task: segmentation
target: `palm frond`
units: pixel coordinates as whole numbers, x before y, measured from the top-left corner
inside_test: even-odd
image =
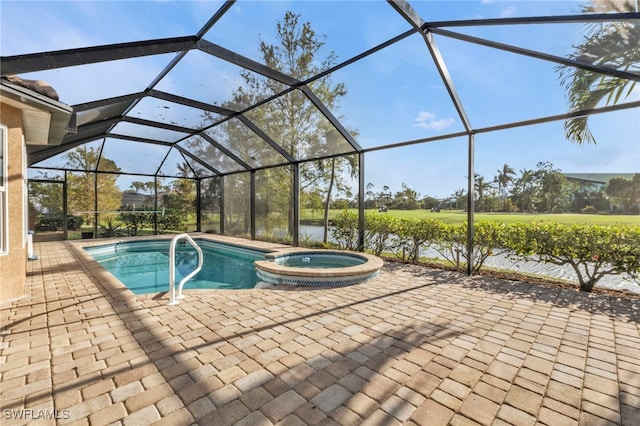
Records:
[[[636,21],[590,24],[581,44],[575,47],[575,52],[569,56],[570,59],[588,62],[601,67],[632,72],[640,71],[640,26]],[[560,83],[567,91],[569,111],[578,112],[595,108],[602,103],[609,105],[618,103],[632,94],[636,85],[635,81],[570,66],[559,66],[558,70],[560,75]],[[578,116],[566,120],[564,126],[566,139],[579,144],[588,143],[597,143],[588,126],[588,116]],[[638,0],[615,1],[611,0],[594,0],[583,7],[583,12],[636,12]]]

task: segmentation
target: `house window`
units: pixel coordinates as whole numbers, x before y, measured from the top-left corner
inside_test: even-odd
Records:
[[[7,141],[8,137],[7,126],[0,126],[0,255],[8,253],[8,216],[7,179],[8,145]]]

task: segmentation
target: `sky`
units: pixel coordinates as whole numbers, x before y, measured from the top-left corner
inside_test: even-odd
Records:
[[[330,75],[333,83],[344,83],[348,93],[332,111],[348,129],[357,129],[356,141],[365,149],[461,132],[463,123],[434,65],[423,38],[415,34]],[[0,52],[3,56],[196,34],[223,3],[219,1],[0,1]],[[476,129],[567,112],[567,102],[556,64],[480,46],[437,34],[432,38],[441,54],[469,122]],[[326,42],[320,54],[334,53],[340,63],[411,28],[385,1],[238,1],[203,38],[260,62],[259,42],[276,43],[276,23],[288,11],[299,13]],[[598,144],[580,146],[565,140],[562,121],[475,135],[475,171],[490,181],[506,163],[515,170],[535,169],[538,162],[547,161],[565,173],[640,173],[640,108],[589,117],[589,122]],[[461,137],[369,152],[365,155],[365,179],[377,193],[385,185],[397,192],[403,183],[425,196],[444,198],[466,187],[468,138]],[[22,77],[45,80],[57,90],[62,101],[70,105],[144,90],[175,55],[167,54],[103,64],[97,64],[27,74]],[[221,105],[240,83],[239,69],[200,52],[190,52],[180,66],[158,84],[157,89]],[[581,3],[570,1],[453,1],[408,1],[425,21],[576,14]],[[559,56],[569,55],[587,31],[583,24],[503,25],[483,29],[466,26],[449,30]],[[120,144],[107,142],[105,149],[115,161],[131,168],[164,157],[162,150],[145,152],[143,162]],[[161,118],[188,125],[190,114],[184,110],[180,116]],[[640,84],[626,100],[640,100]]]

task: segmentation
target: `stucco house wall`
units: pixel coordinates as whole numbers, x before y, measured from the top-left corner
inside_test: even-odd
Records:
[[[65,104],[59,102],[57,93],[47,83],[33,80],[24,80],[17,76],[2,76],[0,83],[0,124],[7,139],[7,144],[4,148],[2,162],[6,167],[4,191],[0,193],[5,203],[0,203],[0,268],[0,304],[24,296],[27,271],[28,254],[27,205],[27,172],[26,167],[30,150],[45,149],[61,143],[67,131],[67,126],[73,113],[73,108]]]
[[[8,135],[8,151],[4,160],[7,161],[8,235],[8,252],[0,254],[0,302],[14,299],[23,295],[26,277],[27,261],[26,231],[23,227],[24,222],[23,209],[25,197],[23,179],[23,136],[22,115],[20,110],[8,105],[0,104],[0,124],[6,126]]]

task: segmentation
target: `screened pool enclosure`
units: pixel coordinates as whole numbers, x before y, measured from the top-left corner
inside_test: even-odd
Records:
[[[34,216],[59,212],[65,238],[74,230],[92,231],[94,235],[115,235],[119,225],[115,219],[129,212],[128,235],[140,234],[135,217],[147,217],[146,227],[153,232],[198,231],[280,240],[296,246],[320,238],[301,225],[301,216],[320,224],[326,205],[334,209],[352,208],[359,212],[359,229],[363,235],[365,208],[383,208],[375,194],[413,188],[443,207],[459,208],[473,225],[475,205],[482,196],[476,175],[489,176],[508,162],[517,171],[531,170],[540,162],[549,162],[567,172],[639,172],[640,92],[635,84],[640,78],[638,2],[595,2],[591,9],[582,2],[452,2],[391,0],[360,2],[54,2],[42,8],[54,7],[69,20],[68,27],[53,19],[59,36],[46,35],[52,28],[35,27],[39,12],[9,28],[13,7],[3,4],[2,74],[47,81],[74,110],[64,140],[57,146],[27,146],[30,187],[40,197],[31,201]],[[611,96],[571,105],[571,73],[586,76],[592,90],[598,83],[622,88]],[[564,126],[568,119],[586,116],[597,144],[569,142]],[[179,222],[171,222],[169,211],[179,210]]]

